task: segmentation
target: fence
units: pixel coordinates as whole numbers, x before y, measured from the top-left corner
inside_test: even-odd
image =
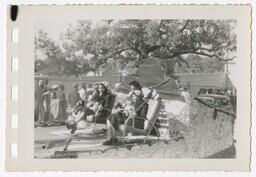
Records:
[[[122,79],[118,76],[96,76],[78,77],[73,77],[69,76],[65,77],[61,77],[43,76],[36,76],[34,77],[35,81],[35,87],[37,87],[39,79],[40,80],[48,80],[48,87],[52,87],[54,85],[62,85],[64,86],[66,95],[72,90],[73,84],[81,84],[83,81],[87,86],[90,84],[92,84],[96,82],[107,81],[113,86],[116,83],[120,82],[120,79]]]

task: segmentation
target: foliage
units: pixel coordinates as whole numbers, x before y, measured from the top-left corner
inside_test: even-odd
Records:
[[[43,32],[44,31],[39,31],[38,34],[35,39],[35,51],[39,50],[43,54],[45,59],[40,59],[37,54],[36,56],[35,65],[35,71],[36,73],[40,73],[46,75],[75,75],[77,76],[84,73],[88,70],[89,66],[81,57],[78,57],[70,59],[69,60],[63,51],[53,40],[48,37],[47,33]]]
[[[191,67],[186,57],[190,54],[202,56],[216,60],[223,61],[233,60],[235,58],[234,54],[236,50],[236,37],[233,33],[235,21],[225,20],[117,20],[103,20],[96,23],[86,20],[80,20],[75,26],[71,26],[61,35],[60,39],[62,44],[61,48],[57,46],[55,42],[47,38],[47,35],[39,31],[38,37],[36,40],[36,50],[40,50],[45,53],[48,59],[53,58],[58,58],[56,62],[48,62],[58,68],[63,66],[62,72],[66,74],[74,73],[79,74],[87,73],[88,71],[92,71],[96,72],[108,65],[108,60],[111,59],[117,61],[117,65],[122,69],[129,69],[136,70],[147,58],[152,57],[158,58],[166,75],[171,76],[174,74],[174,67],[177,63],[182,66]],[[61,62],[61,66],[57,66]]]
[[[189,54],[186,58],[187,64],[191,67],[187,67],[187,65],[178,65],[176,64],[175,72],[186,73],[197,73],[195,72],[206,73],[223,72],[224,70],[224,62],[219,60],[219,59],[212,57],[214,58],[210,58],[196,55],[192,54]]]

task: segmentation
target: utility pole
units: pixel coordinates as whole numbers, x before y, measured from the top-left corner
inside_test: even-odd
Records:
[[[235,62],[233,61],[225,61],[224,67],[225,79],[225,85],[227,89],[228,85],[228,76],[230,73],[229,68],[229,64],[235,64]]]
[[[229,68],[229,64],[235,64],[235,62],[231,61],[225,61],[224,68],[224,73],[229,74],[230,74]]]

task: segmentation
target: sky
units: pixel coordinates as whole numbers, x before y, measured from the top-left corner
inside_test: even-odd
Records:
[[[49,37],[57,42],[59,40],[59,36],[61,32],[65,32],[69,25],[75,25],[76,21],[80,19],[64,20],[60,20],[56,22],[57,21],[52,19],[48,19],[44,21],[43,20],[37,21],[35,24],[35,32],[36,32],[41,29],[46,32],[48,33]],[[231,23],[232,26],[236,26],[236,23]],[[95,21],[91,23],[96,23],[96,21]]]
[[[63,20],[65,19],[61,20],[60,19],[57,23],[56,20],[50,19],[46,19],[48,20],[42,20],[35,22],[35,33],[42,29],[44,32],[48,33],[48,35],[49,37],[57,42],[58,42],[59,38],[59,35],[63,32],[65,32],[67,28],[71,25],[71,26],[75,26],[77,21],[82,19]],[[91,19],[92,26],[93,25],[98,24],[99,20],[92,21]]]
[[[63,20],[59,20],[56,24],[56,21],[54,20],[49,19],[46,21],[37,21],[35,24],[35,33],[36,33],[41,29],[48,34],[49,37],[57,42],[59,40],[59,36],[61,32],[65,32],[66,30],[69,26],[69,24],[75,24],[75,20],[69,21]]]

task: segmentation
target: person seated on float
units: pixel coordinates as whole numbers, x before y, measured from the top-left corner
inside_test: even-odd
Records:
[[[80,101],[73,107],[71,116],[67,123],[66,122],[66,127],[69,129],[71,129],[71,133],[74,134],[77,129],[81,129],[86,127],[87,126],[87,122],[85,120],[85,112],[84,110],[85,106],[83,101]]]
[[[142,90],[144,97],[145,100],[151,100],[149,99],[157,100],[161,100],[159,93],[153,88],[151,87],[144,87],[140,90]]]
[[[107,122],[107,126],[108,140],[103,143],[103,145],[118,145],[119,143],[118,139],[117,138],[119,132],[120,134],[120,125],[125,123],[126,120],[131,117],[141,116],[144,117],[146,116],[148,110],[148,106],[147,102],[143,100],[143,95],[141,91],[139,90],[134,90],[130,92],[130,99],[128,99],[122,104],[120,103],[116,105],[114,113],[109,116]],[[144,127],[144,120],[135,119],[131,119],[131,122],[128,122],[127,124],[134,127],[143,129]]]
[[[128,97],[132,96],[130,95],[133,94],[133,91],[137,90],[141,91],[142,89],[142,88],[139,82],[134,80],[135,81],[133,81],[129,83],[130,89],[130,93],[129,91]]]
[[[98,106],[96,112],[95,117],[99,122],[104,123],[106,122],[106,117],[110,115],[111,111],[111,96],[112,96],[108,89],[103,83],[99,83],[98,90],[99,90],[99,94],[95,99],[95,100],[98,104]]]
[[[98,90],[99,83],[94,83],[93,88],[92,88],[89,90],[88,91],[89,96],[88,97],[88,103],[95,101],[96,97],[97,98],[99,94],[99,88]]]
[[[99,91],[98,95],[93,98],[93,102],[92,100],[89,105],[85,106],[83,102],[79,102],[77,106],[73,111],[72,120],[68,122],[67,129],[71,129],[71,133],[75,133],[76,130],[85,128],[88,124],[87,121],[92,121],[96,118],[97,122],[105,123],[106,121],[106,117],[110,115],[110,106],[111,96],[108,91],[107,87],[102,83],[98,83],[98,91]]]

